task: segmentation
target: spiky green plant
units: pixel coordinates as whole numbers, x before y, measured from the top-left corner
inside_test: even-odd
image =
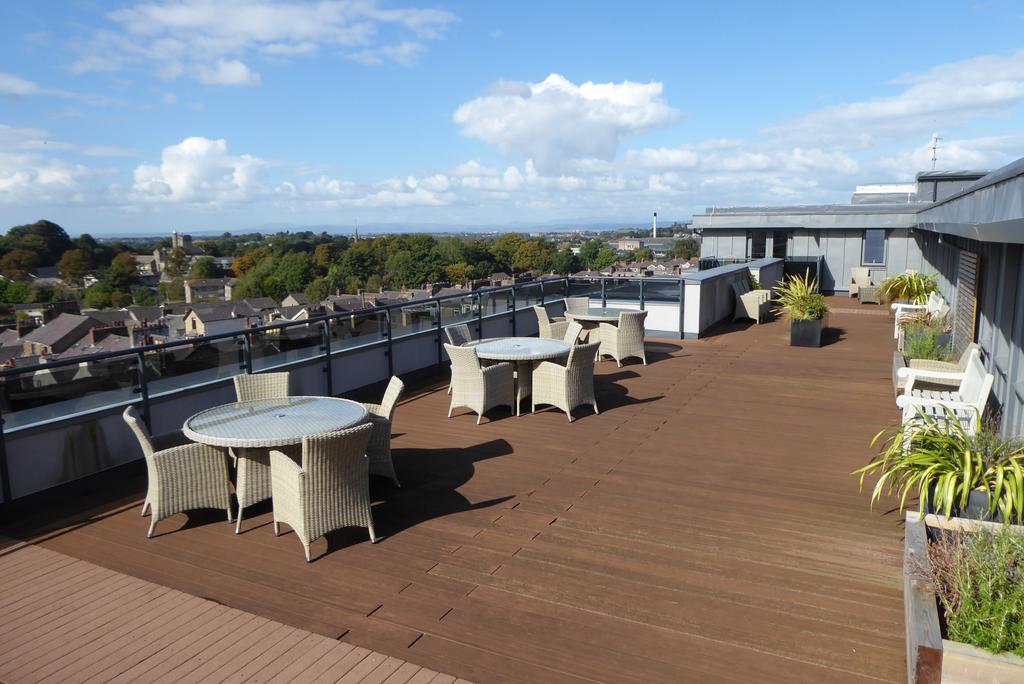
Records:
[[[922,304],[926,303],[930,294],[937,291],[937,278],[933,275],[925,275],[917,273],[904,273],[888,277],[881,285],[881,296],[887,304],[898,300],[907,301],[916,304]]]
[[[776,312],[791,320],[821,320],[829,311],[825,298],[818,290],[818,283],[816,278],[811,278],[809,272],[802,275],[790,275],[785,282],[776,289]]]
[[[998,510],[1008,519],[1024,520],[1024,443],[1017,439],[1008,440],[982,428],[981,419],[977,418],[975,435],[969,434],[948,408],[944,417],[937,418],[920,412],[916,421],[880,431],[871,442],[872,448],[879,447],[879,456],[851,474],[859,476],[861,490],[868,475],[879,474],[871,499],[871,506],[884,494],[897,495],[901,513],[910,495],[917,495],[922,518],[928,511],[930,503],[948,518],[955,511],[966,510],[972,490],[982,492],[987,496],[990,516]]]

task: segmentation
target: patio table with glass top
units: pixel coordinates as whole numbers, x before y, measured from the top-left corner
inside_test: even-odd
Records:
[[[245,458],[252,461],[246,475],[251,479],[246,489],[249,494],[244,502],[240,497],[236,533],[239,529],[243,508],[270,497],[270,478],[269,449],[301,445],[304,436],[345,429],[364,422],[368,416],[367,410],[358,402],[330,397],[294,396],[231,403],[204,410],[188,418],[183,425],[183,434],[193,441],[217,447],[230,448],[237,458]]]
[[[589,338],[590,333],[598,328],[601,323],[607,323],[618,324],[620,314],[625,313],[634,313],[638,310],[633,309],[629,309],[606,307],[592,307],[583,312],[571,312],[567,311],[565,315],[567,320],[578,322],[583,328],[583,333],[580,342],[586,342]]]
[[[570,352],[570,345],[560,340],[525,337],[512,337],[482,340],[473,344],[479,358],[492,361],[515,363],[516,415],[520,415],[520,401],[530,395],[533,364],[540,361],[566,358]]]

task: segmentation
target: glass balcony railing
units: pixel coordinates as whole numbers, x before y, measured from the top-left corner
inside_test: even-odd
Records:
[[[362,311],[333,313],[302,321],[291,321],[220,335],[200,337],[117,352],[54,361],[30,367],[0,370],[0,412],[6,433],[84,413],[107,409],[172,394],[243,374],[300,364],[323,363],[329,369],[332,361],[356,349],[377,345],[390,350],[391,340],[425,333],[445,326],[520,313],[537,304],[558,302],[565,296],[587,296],[599,303],[602,298],[647,301],[681,303],[680,278],[642,278],[605,278],[566,278],[562,277],[479,290],[467,294],[399,303]]]

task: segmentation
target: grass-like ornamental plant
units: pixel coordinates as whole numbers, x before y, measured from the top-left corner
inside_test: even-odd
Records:
[[[902,273],[888,278],[882,282],[880,293],[885,303],[891,303],[895,301],[907,301],[914,304],[922,304],[926,303],[930,294],[938,290],[936,277],[932,275],[924,275],[916,273]]]
[[[944,530],[928,545],[929,566],[926,571],[944,611],[948,639],[976,646],[994,653],[1011,653],[1024,657],[1024,536],[1005,527],[997,532],[971,532]]]
[[[923,314],[919,320],[904,325],[904,353],[908,359],[922,359],[948,361],[952,358],[951,342],[944,320],[929,321]]]
[[[808,272],[803,275],[791,275],[785,282],[777,288],[775,301],[777,305],[776,312],[791,320],[821,320],[829,311],[825,298],[818,290],[818,283],[816,278],[811,278]]]
[[[879,474],[871,499],[871,506],[884,494],[897,495],[901,512],[905,509],[908,498],[918,496],[921,517],[929,511],[929,504],[948,518],[954,513],[967,508],[971,493],[976,491],[986,495],[990,516],[999,510],[1007,520],[1024,520],[1024,443],[1017,439],[1008,440],[983,428],[978,417],[977,435],[970,435],[948,410],[945,418],[937,418],[920,413],[916,421],[879,432],[871,442],[873,448],[879,448],[879,455],[868,464],[852,473],[860,478],[861,490],[868,475]]]

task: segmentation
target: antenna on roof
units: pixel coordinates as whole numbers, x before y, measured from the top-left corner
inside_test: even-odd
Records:
[[[940,147],[939,143],[942,139],[937,133],[933,133],[931,147],[932,155],[931,160],[932,165],[930,170],[935,171],[936,167],[937,157],[937,152]]]

